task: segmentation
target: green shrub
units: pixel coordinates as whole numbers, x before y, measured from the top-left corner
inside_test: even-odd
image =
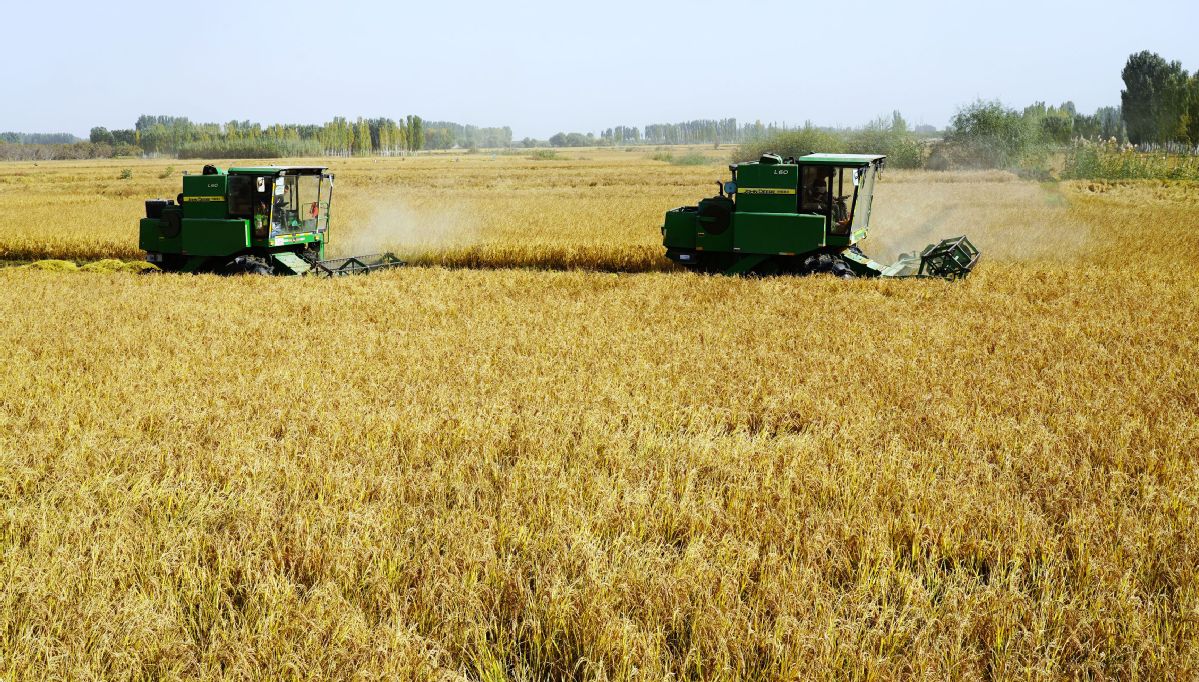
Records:
[[[126,143],[119,143],[113,147],[112,156],[115,157],[140,157],[143,153],[142,148]]]
[[[1012,169],[1023,175],[1038,177],[1048,177],[1050,156],[1062,148],[1062,142],[1071,135],[1072,123],[1053,108],[1047,108],[1041,103],[1026,108],[1023,113],[1006,107],[1001,102],[981,100],[961,108],[954,117],[943,142],[934,146],[925,166],[934,170],[963,169]]]
[[[923,166],[925,154],[925,145],[912,133],[907,130],[906,125],[901,122],[897,125],[891,124],[885,119],[880,119],[864,127],[843,133],[844,140],[843,147],[845,152],[857,154],[883,154],[887,156],[887,166],[902,168],[918,168]]]
[[[705,165],[711,161],[708,157],[698,152],[693,151],[673,158],[669,161],[672,165],[687,166],[692,166]]]
[[[815,152],[842,153],[847,151],[847,143],[843,136],[831,131],[808,125],[801,129],[782,132],[750,141],[741,145],[733,154],[733,161],[755,161],[763,154],[770,152],[785,156],[800,156]]]
[[[810,125],[798,130],[787,131],[754,140],[741,145],[734,154],[733,161],[749,161],[758,159],[763,153],[772,152],[785,157],[791,156],[798,157],[812,152],[835,153],[878,154],[886,155],[888,166],[904,168],[918,168],[923,166],[926,155],[927,145],[910,132],[899,117],[893,119],[881,118],[861,128],[844,130],[821,129]]]

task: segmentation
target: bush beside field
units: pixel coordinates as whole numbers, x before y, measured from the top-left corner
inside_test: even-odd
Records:
[[[1066,179],[1133,180],[1170,180],[1199,182],[1199,156],[1162,153],[1144,153],[1112,143],[1078,143],[1067,152],[1061,176]]]

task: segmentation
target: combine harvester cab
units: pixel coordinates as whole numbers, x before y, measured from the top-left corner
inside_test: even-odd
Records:
[[[326,260],[325,251],[330,235],[330,214],[334,176],[323,166],[276,166],[232,168],[227,171],[208,165],[201,175],[185,175],[178,202],[162,199],[146,200],[146,217],[140,221],[140,248],[146,252],[146,260],[166,271],[199,273],[305,275],[328,276],[364,273],[405,264],[390,253]]]
[[[894,265],[882,265],[868,258],[856,245],[868,236],[873,206],[873,191],[886,159],[883,155],[811,154],[795,159],[766,153],[759,161],[731,165],[732,181],[720,185],[719,195],[700,201],[697,206],[680,207],[667,212],[661,231],[668,258],[690,269],[728,274],[827,273],[843,277],[929,277],[956,279],[967,276],[981,258],[978,249],[964,236],[945,239],[916,253],[905,254]]]

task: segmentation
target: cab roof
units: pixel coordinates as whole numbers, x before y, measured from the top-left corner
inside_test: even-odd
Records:
[[[797,158],[796,163],[814,165],[843,166],[864,166],[885,158],[885,155],[854,154],[814,153]]]
[[[314,174],[319,174],[325,171],[329,167],[321,166],[273,166],[247,167],[237,167],[228,169],[228,173],[235,174],[248,174],[261,175],[268,174],[272,175],[279,174],[301,175]]]

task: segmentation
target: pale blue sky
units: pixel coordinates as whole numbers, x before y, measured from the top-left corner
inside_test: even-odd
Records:
[[[560,130],[596,132],[611,126],[725,117],[834,125],[859,124],[898,108],[912,122],[943,126],[959,105],[980,98],[999,98],[1012,106],[1071,99],[1084,111],[1119,103],[1120,71],[1129,53],[1149,48],[1193,71],[1199,68],[1199,2],[1155,0],[1115,4],[1018,0],[980,5],[969,2],[788,2],[777,0],[568,3],[564,2],[230,2],[126,1],[63,3],[17,1],[3,11],[5,59],[0,62],[0,130],[86,134],[90,126],[131,127],[139,113],[183,115],[197,121],[320,122],[333,117],[420,115],[428,119],[513,127],[514,135],[544,138]]]

